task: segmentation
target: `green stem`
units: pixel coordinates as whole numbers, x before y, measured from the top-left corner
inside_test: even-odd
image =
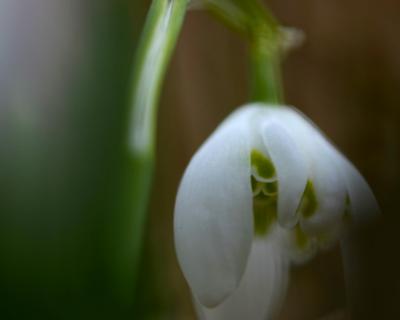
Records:
[[[269,103],[278,105],[283,103],[283,91],[281,71],[281,56],[277,41],[273,39],[270,40],[259,38],[253,41],[250,45],[249,59],[250,69],[250,96],[252,101]]]
[[[134,65],[131,102],[132,114],[130,132],[130,139],[129,143],[133,154],[137,154],[153,156],[155,148],[155,137],[156,115],[161,86],[184,19],[187,5],[187,0],[154,0],[152,4],[138,49],[137,59]]]
[[[283,89],[281,78],[281,38],[279,24],[263,4],[256,0],[222,0],[214,1],[210,0],[205,2],[205,7],[212,13],[231,28],[243,35],[249,40],[250,84],[250,97],[252,101],[263,102],[270,104],[281,104],[283,100]]]
[[[143,234],[153,174],[155,158],[156,117],[158,104],[164,77],[177,41],[185,16],[187,5],[187,0],[154,0],[149,11],[141,38],[138,45],[136,58],[133,66],[131,87],[129,127],[128,144],[128,158],[125,164],[127,168],[122,187],[121,202],[125,215],[117,224],[116,228],[112,235],[116,237],[115,253],[117,262],[114,267],[118,286],[122,291],[119,295],[125,296],[129,301],[132,297],[131,289],[136,280],[141,253]]]

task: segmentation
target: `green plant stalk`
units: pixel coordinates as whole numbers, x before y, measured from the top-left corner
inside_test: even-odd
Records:
[[[258,102],[263,102],[278,105],[282,103],[283,99],[283,90],[281,72],[281,36],[278,22],[276,20],[263,4],[256,0],[245,1],[239,0],[209,0],[205,2],[205,8],[227,25],[245,37],[249,42],[249,60],[250,82],[250,100]]]
[[[154,0],[151,7],[140,43],[138,48],[137,59],[134,65],[133,78],[133,87],[131,100],[132,112],[129,143],[132,154],[137,155],[147,155],[153,158],[155,149],[155,134],[157,106],[164,77],[167,68],[181,28],[185,14],[187,5],[187,0]]]
[[[130,299],[132,295],[130,289],[135,282],[140,262],[143,235],[155,161],[157,109],[164,77],[181,29],[187,8],[187,0],[154,0],[149,11],[138,47],[135,62],[133,66],[131,87],[132,93],[129,101],[130,111],[127,146],[128,150],[128,175],[125,179],[125,193],[124,197],[129,211],[117,230],[119,238],[116,244],[123,247],[118,248],[116,272],[120,283],[119,287],[127,291],[122,294]]]
[[[269,104],[278,105],[283,103],[283,89],[281,73],[281,55],[277,40],[272,39],[273,44],[266,45],[269,40],[260,39],[256,39],[250,44],[249,55],[250,83],[250,100],[257,102],[264,102]]]

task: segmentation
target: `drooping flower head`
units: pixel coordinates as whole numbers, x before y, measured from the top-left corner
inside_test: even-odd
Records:
[[[176,249],[180,265],[194,295],[200,314],[207,319],[267,319],[276,311],[285,292],[290,263],[308,260],[318,249],[327,247],[334,243],[343,228],[350,223],[359,223],[371,219],[378,211],[377,203],[367,183],[357,170],[327,139],[310,120],[293,108],[284,106],[277,107],[260,104],[251,104],[237,110],[223,122],[194,155],[187,168],[181,182],[176,200],[174,225]]]

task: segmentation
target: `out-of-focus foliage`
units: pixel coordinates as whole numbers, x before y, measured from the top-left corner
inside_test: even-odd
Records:
[[[25,0],[21,1],[5,0],[0,3],[0,307],[0,318],[26,319],[119,318],[133,310],[134,284],[131,278],[120,279],[130,261],[127,247],[120,244],[130,233],[128,222],[130,218],[129,197],[126,192],[127,178],[136,174],[130,171],[126,140],[129,84],[135,45],[145,16],[145,4],[141,1],[116,0],[80,1]]]

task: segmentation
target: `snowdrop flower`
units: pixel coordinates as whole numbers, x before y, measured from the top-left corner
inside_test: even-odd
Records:
[[[369,186],[357,170],[327,139],[311,121],[294,108],[283,106],[278,107],[261,104],[251,104],[238,109],[223,122],[194,155],[182,179],[176,199],[174,224],[176,250],[180,265],[193,293],[200,319],[270,319],[277,312],[285,294],[288,278],[288,269],[291,263],[302,262],[312,257],[319,248],[327,248],[336,241],[345,225],[369,220],[379,209]]]

